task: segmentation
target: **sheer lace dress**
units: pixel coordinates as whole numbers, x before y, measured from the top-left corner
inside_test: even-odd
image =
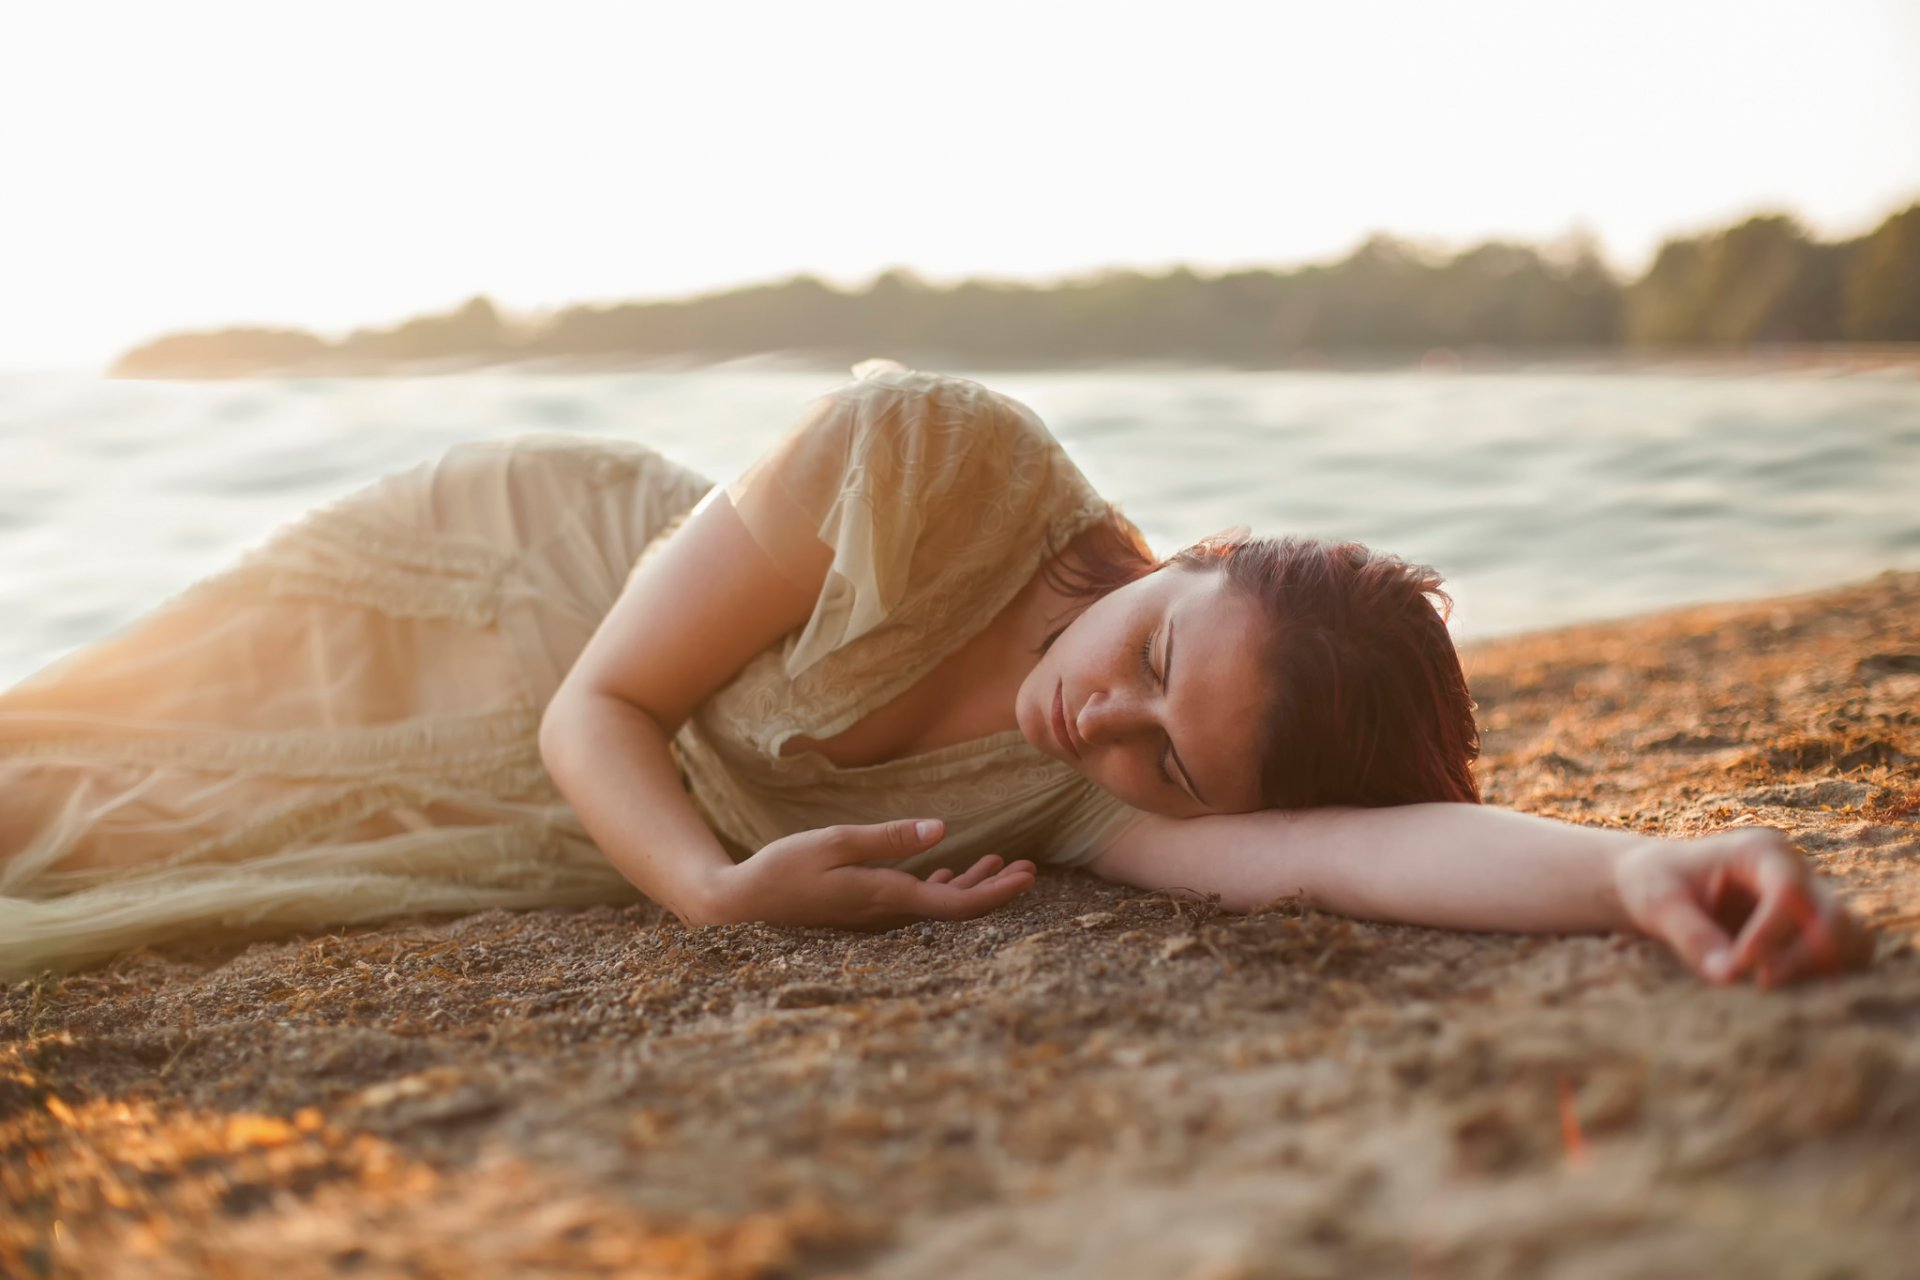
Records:
[[[543,770],[536,741],[540,712],[647,549],[661,545],[711,483],[640,445],[602,438],[546,435],[462,446],[304,515],[233,565],[161,605],[121,633],[70,655],[0,695],[0,981],[166,939],[358,924],[406,913],[618,901],[636,896],[600,854]],[[696,804],[737,858],[793,829],[915,813],[947,817],[950,837],[911,868],[967,862],[989,850],[1071,864],[1093,856],[1136,815],[1009,733],[867,768],[838,769],[816,753],[781,754],[789,737],[830,738],[912,685],[987,623],[1035,572],[1042,556],[1104,513],[1105,506],[1031,411],[974,383],[868,361],[854,381],[817,400],[775,452],[728,488],[756,535],[768,503],[797,504],[835,555],[827,585],[808,624],[746,667],[681,729],[674,746]]]

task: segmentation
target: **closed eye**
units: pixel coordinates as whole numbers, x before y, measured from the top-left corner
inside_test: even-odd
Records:
[[[1164,687],[1164,683],[1159,673],[1155,670],[1152,660],[1152,648],[1156,633],[1150,633],[1143,642],[1140,651],[1141,664],[1148,677],[1155,684]],[[1164,752],[1155,763],[1165,784],[1172,786],[1177,784],[1168,762],[1168,755]],[[1172,747],[1169,740],[1169,752]]]
[[[1168,742],[1168,753],[1172,759],[1174,767],[1178,769],[1187,790],[1194,799],[1204,806],[1208,803],[1202,795],[1174,746],[1169,735]],[[1169,619],[1166,624],[1166,636],[1164,656],[1165,674],[1163,685],[1170,687],[1174,633],[1173,621]],[[1163,773],[1167,771],[1164,757],[1161,765]]]

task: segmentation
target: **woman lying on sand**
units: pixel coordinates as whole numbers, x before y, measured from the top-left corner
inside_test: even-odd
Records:
[[[1357,917],[1463,929],[1556,932],[1638,930],[1664,942],[1708,981],[1778,983],[1866,963],[1872,939],[1775,830],[1750,828],[1679,843],[1497,810],[1479,804],[1473,712],[1432,571],[1350,544],[1221,535],[1162,560],[1088,483],[1030,410],[973,382],[874,361],[816,404],[782,443],[724,492],[636,444],[569,436],[467,446],[318,510],[117,636],[58,662],[0,698],[0,979],[96,959],[140,943],[247,930],[328,927],[418,912],[609,901],[637,889],[691,925],[743,921],[867,928],[985,915],[1021,894],[1046,862],[1145,888],[1212,894],[1236,912],[1288,897]]]

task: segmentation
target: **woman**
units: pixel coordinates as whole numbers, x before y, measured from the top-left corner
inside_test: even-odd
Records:
[[[864,927],[986,914],[1032,885],[1036,859],[1140,886],[1217,894],[1235,911],[1294,894],[1331,911],[1428,925],[1533,931],[1644,930],[1709,979],[1777,982],[1866,961],[1871,940],[1775,832],[1741,831],[1680,844],[1479,807],[1471,707],[1428,572],[1353,546],[1221,537],[1158,564],[1025,407],[974,383],[873,361],[820,401],[777,448],[723,492],[635,445],[544,437],[464,449],[315,512],[117,638],[73,655],[0,698],[0,977],[89,960],[136,943],[221,929],[316,927],[419,911],[602,901],[638,889],[690,924],[745,920]]]

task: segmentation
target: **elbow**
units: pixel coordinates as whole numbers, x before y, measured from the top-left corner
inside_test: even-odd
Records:
[[[542,764],[558,784],[564,770],[575,768],[574,761],[591,759],[596,752],[590,743],[604,732],[620,732],[620,726],[643,727],[669,741],[672,731],[663,726],[658,718],[645,709],[613,694],[590,689],[571,689],[564,683],[542,712],[537,739]]]
[[[540,758],[549,775],[558,782],[566,745],[577,738],[575,700],[562,691],[551,700],[543,711],[539,724],[537,741]]]

